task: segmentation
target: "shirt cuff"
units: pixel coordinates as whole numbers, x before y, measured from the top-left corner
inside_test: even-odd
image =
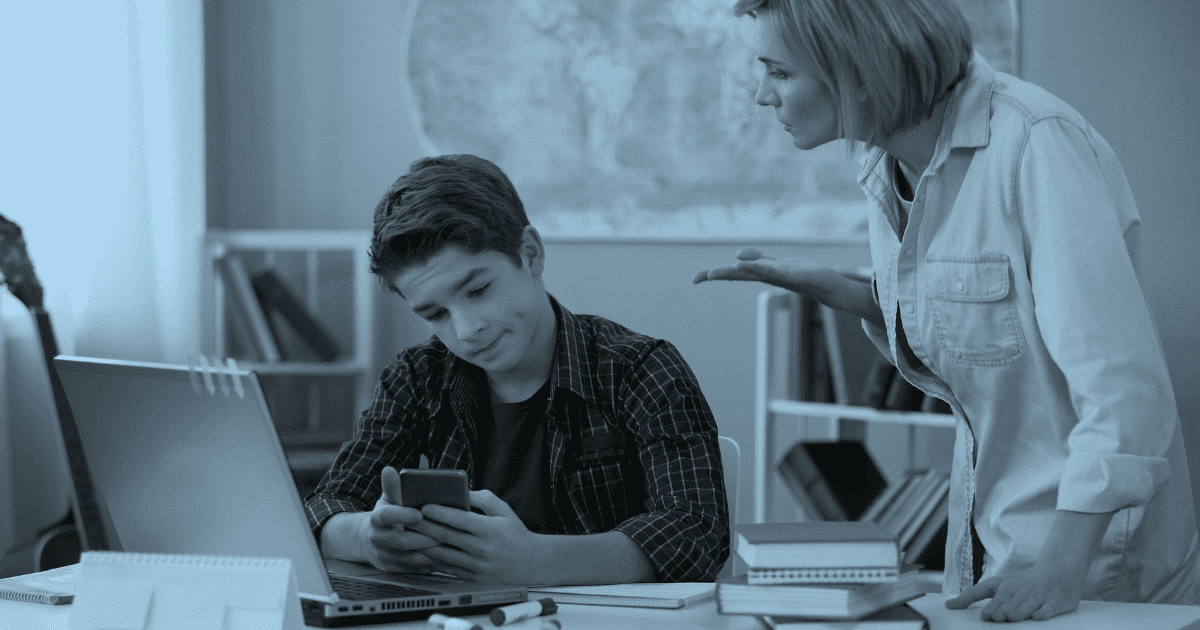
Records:
[[[1068,457],[1059,487],[1056,509],[1088,513],[1105,513],[1146,504],[1170,477],[1170,465],[1166,458],[1140,456],[1127,454],[1076,452]]]
[[[345,512],[356,512],[363,511],[363,506],[356,501],[331,495],[317,495],[309,498],[305,503],[305,510],[310,527],[319,542],[322,528],[329,518],[338,513]]]
[[[713,581],[729,555],[728,535],[725,536],[723,547],[715,532],[704,534],[689,530],[701,528],[699,523],[689,526],[680,520],[679,513],[670,514],[659,513],[655,514],[643,514],[623,522],[613,529],[630,537],[641,549],[655,570],[654,581],[661,582]]]

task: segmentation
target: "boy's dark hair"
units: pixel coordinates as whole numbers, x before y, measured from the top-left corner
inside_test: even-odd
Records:
[[[508,256],[518,267],[522,264],[519,250],[524,227],[530,225],[522,203],[510,180],[494,163],[474,155],[458,154],[422,158],[412,163],[408,172],[393,183],[375,208],[369,270],[385,283],[411,265],[423,263],[450,244],[472,253],[496,251]]]

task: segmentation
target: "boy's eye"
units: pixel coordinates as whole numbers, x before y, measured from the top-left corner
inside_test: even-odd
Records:
[[[482,296],[490,286],[490,283],[489,283],[472,290],[468,294],[468,296],[473,298]]]
[[[425,317],[426,320],[431,321],[435,321],[439,320],[445,316],[446,311],[442,310],[437,310],[430,314]]]

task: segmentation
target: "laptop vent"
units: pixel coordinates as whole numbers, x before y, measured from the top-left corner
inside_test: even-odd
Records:
[[[426,599],[404,601],[400,602],[386,602],[380,605],[380,610],[384,611],[403,610],[415,608],[426,608],[435,606],[436,598],[424,598]]]

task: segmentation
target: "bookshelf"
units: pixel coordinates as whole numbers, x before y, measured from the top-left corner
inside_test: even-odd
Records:
[[[834,402],[803,400],[815,396],[801,384],[812,379],[804,371],[814,369],[814,352],[804,349],[803,332],[808,325],[803,319],[813,314],[805,314],[799,295],[780,289],[767,289],[758,294],[756,312],[756,380],[754,420],[753,523],[766,523],[769,508],[774,500],[773,464],[777,457],[776,431],[781,422],[804,425],[815,424],[823,439],[836,440],[840,437],[862,437],[864,429],[847,422],[888,423],[954,429],[956,420],[950,414],[886,410],[846,403],[856,383],[850,383],[846,370],[842,369],[844,346],[839,340],[837,321],[832,310],[822,306],[817,312],[823,323],[824,351],[831,366],[830,375],[831,383],[821,383],[818,377],[816,388],[826,388],[833,393]],[[826,360],[825,356],[817,355],[816,361]],[[908,444],[911,461],[912,438]],[[863,273],[860,269],[846,273]]]
[[[210,229],[205,233],[202,266],[202,342],[205,354],[215,357],[233,357],[240,366],[257,372],[294,470],[324,471],[337,445],[349,438],[356,417],[370,404],[374,385],[374,299],[378,288],[368,269],[369,231],[268,230],[240,230]],[[233,253],[249,276],[271,269],[337,347],[337,355],[324,362],[305,344],[299,331],[280,325],[279,315],[274,315],[274,331],[289,329],[290,338],[275,336],[281,356],[267,359],[254,348],[243,321],[240,336],[234,319],[239,317],[236,288],[229,286],[220,262]]]

